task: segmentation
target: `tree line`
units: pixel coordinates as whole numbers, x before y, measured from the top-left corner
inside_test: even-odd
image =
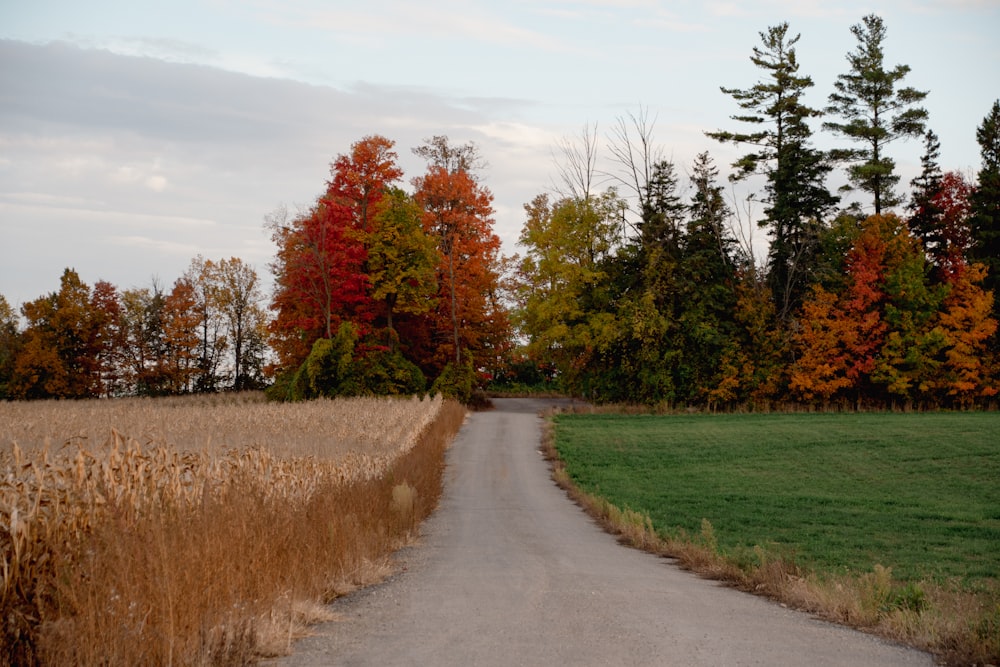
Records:
[[[68,268],[58,291],[20,307],[25,326],[0,296],[0,393],[14,399],[176,393],[262,387],[275,399],[442,391],[468,400],[477,386],[553,388],[600,401],[736,406],[783,402],[965,406],[990,403],[1000,387],[996,291],[1000,269],[1000,100],[976,129],[983,162],[975,180],[939,166],[940,145],[921,104],[928,92],[903,85],[910,68],[884,63],[885,24],[872,14],[850,29],[857,42],[823,109],[809,108],[802,99],[813,80],[801,72],[787,22],[764,30],[750,60],[761,70],[761,79],[745,88],[721,88],[737,104],[736,129],[707,132],[709,138],[741,148],[729,179],[762,185],[747,198],[764,205],[760,226],[769,239],[766,258],[758,258],[740,223],[752,213],[727,192],[710,152],[699,153],[685,174],[654,145],[652,124],[643,112],[618,119],[606,148],[614,171],[600,173],[596,127],[558,145],[560,184],[526,204],[520,257],[503,258],[494,228],[492,194],[482,181],[479,148],[437,135],[413,150],[427,165],[405,190],[394,141],[379,135],[364,136],[331,162],[329,180],[311,205],[293,212],[280,208],[266,218],[277,252],[270,266],[275,288],[266,305],[254,271],[235,258],[214,262],[198,258],[168,294],[159,286],[121,291],[102,281],[89,288]],[[904,197],[889,148],[903,138],[923,140],[922,169]],[[848,140],[852,147],[823,152],[815,146],[811,123]],[[842,166],[850,184],[833,193],[825,181]],[[871,198],[871,211],[841,197],[852,189]],[[608,176],[615,182],[602,190],[595,184]]]
[[[155,279],[150,287],[120,289],[103,279],[90,286],[83,282],[75,270],[68,268],[62,273],[59,290],[21,305],[25,326],[21,328],[12,306],[0,294],[0,397],[16,399],[112,397],[130,395],[150,396],[231,389],[240,390],[263,388],[267,347],[266,316],[257,272],[238,258],[207,260],[199,256],[193,259],[188,270],[167,290]]]
[[[198,257],[168,293],[158,284],[121,291],[104,280],[88,287],[71,268],[63,272],[59,290],[22,305],[23,328],[13,308],[0,295],[0,397],[19,399],[151,395],[264,388],[277,400],[341,395],[418,393],[434,389],[468,400],[483,368],[496,368],[512,341],[507,310],[501,301],[500,280],[503,269],[499,238],[493,233],[493,195],[476,174],[482,160],[475,144],[454,145],[440,135],[413,150],[427,161],[427,172],[412,180],[412,194],[399,187],[403,175],[393,141],[374,134],[358,141],[331,163],[330,180],[312,205],[293,214],[283,208],[267,216],[266,225],[278,250],[271,264],[275,290],[266,304],[256,272],[237,258],[215,262]]]
[[[688,198],[676,165],[653,151],[651,125],[643,113],[620,119],[609,139],[615,186],[596,193],[597,139],[591,128],[563,146],[562,187],[555,197],[543,193],[527,205],[516,320],[527,343],[508,380],[539,380],[539,366],[571,392],[599,401],[712,405],[766,405],[787,401],[865,405],[967,406],[990,403],[999,389],[996,291],[1000,257],[1000,101],[996,102],[976,132],[983,160],[977,184],[938,165],[940,145],[921,103],[928,93],[902,85],[910,67],[884,63],[885,24],[871,14],[850,29],[858,44],[847,56],[849,70],[838,77],[825,109],[810,108],[802,97],[814,82],[800,72],[795,47],[799,39],[784,22],[763,32],[751,56],[762,77],[747,88],[721,88],[738,106],[738,129],[707,132],[707,137],[748,150],[733,163],[733,182],[756,177],[764,186],[749,197],[765,206],[759,224],[770,240],[766,260],[758,263],[748,239],[738,233],[738,201],[728,200],[709,152],[698,155],[690,169]],[[924,139],[921,174],[911,182],[911,197],[903,198],[889,147],[903,138]],[[822,128],[850,141],[852,148],[823,151],[815,147],[810,121],[823,119]],[[873,214],[867,215],[857,201],[844,206],[840,194],[853,190],[871,196]],[[840,165],[850,181],[841,193],[830,192],[825,180]]]

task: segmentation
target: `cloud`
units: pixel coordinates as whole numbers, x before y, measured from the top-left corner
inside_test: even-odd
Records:
[[[161,254],[170,254],[177,255],[183,258],[193,258],[204,250],[199,244],[189,243],[184,243],[168,240],[139,236],[113,236],[108,238],[108,242],[114,245],[155,252]]]
[[[166,178],[160,175],[152,175],[145,179],[145,185],[151,190],[155,192],[163,192],[168,186],[168,182]]]
[[[331,160],[365,135],[379,133],[395,140],[407,180],[421,173],[425,164],[409,150],[431,136],[445,133],[455,142],[475,141],[504,186],[497,194],[498,225],[506,239],[514,237],[521,224],[519,206],[529,199],[527,176],[548,165],[548,148],[541,148],[547,129],[499,120],[533,104],[529,100],[463,96],[419,86],[381,86],[361,81],[339,88],[244,75],[210,67],[117,54],[60,43],[40,45],[0,40],[0,93],[0,237],[0,290],[13,304],[37,297],[46,275],[54,282],[66,266],[75,266],[88,282],[102,278],[124,287],[143,283],[153,272],[171,281],[186,264],[179,255],[239,256],[263,268],[273,251],[262,228],[263,218],[280,204],[309,205],[325,186]]]
[[[360,44],[405,40],[423,41],[443,39],[497,45],[509,48],[530,48],[545,51],[565,50],[568,46],[553,35],[510,20],[490,4],[477,5],[457,0],[451,2],[415,3],[396,0],[373,1],[344,8],[315,7],[311,6],[290,7],[286,2],[276,6],[269,15],[269,21],[275,25],[328,32]]]

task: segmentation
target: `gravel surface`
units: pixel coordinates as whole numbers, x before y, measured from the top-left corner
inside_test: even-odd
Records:
[[[539,448],[542,421],[536,414],[551,401],[520,399],[495,400],[496,410],[472,414],[449,450],[444,495],[440,508],[424,525],[420,542],[398,554],[404,569],[385,583],[337,601],[331,606],[342,620],[317,626],[314,636],[296,642],[293,655],[267,663],[284,666],[349,665],[431,665],[435,666],[510,665],[851,665],[934,665],[930,655],[829,623],[687,573],[665,559],[621,546],[555,487]]]

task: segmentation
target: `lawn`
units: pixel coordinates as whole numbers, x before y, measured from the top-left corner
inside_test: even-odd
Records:
[[[560,415],[555,418],[555,444],[570,477],[582,490],[604,497],[617,506],[647,513],[658,531],[675,537],[682,531],[698,535],[704,518],[712,524],[720,549],[738,559],[754,557],[753,546],[794,559],[798,565],[821,572],[858,573],[870,571],[876,563],[891,568],[896,580],[956,580],[971,585],[1000,576],[1000,413],[784,414],[658,416]]]

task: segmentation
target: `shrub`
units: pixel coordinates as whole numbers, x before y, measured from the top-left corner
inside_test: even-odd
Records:
[[[468,358],[460,365],[450,362],[446,365],[439,376],[432,385],[432,393],[442,395],[447,398],[451,398],[468,405],[472,402],[476,375],[472,360]]]

